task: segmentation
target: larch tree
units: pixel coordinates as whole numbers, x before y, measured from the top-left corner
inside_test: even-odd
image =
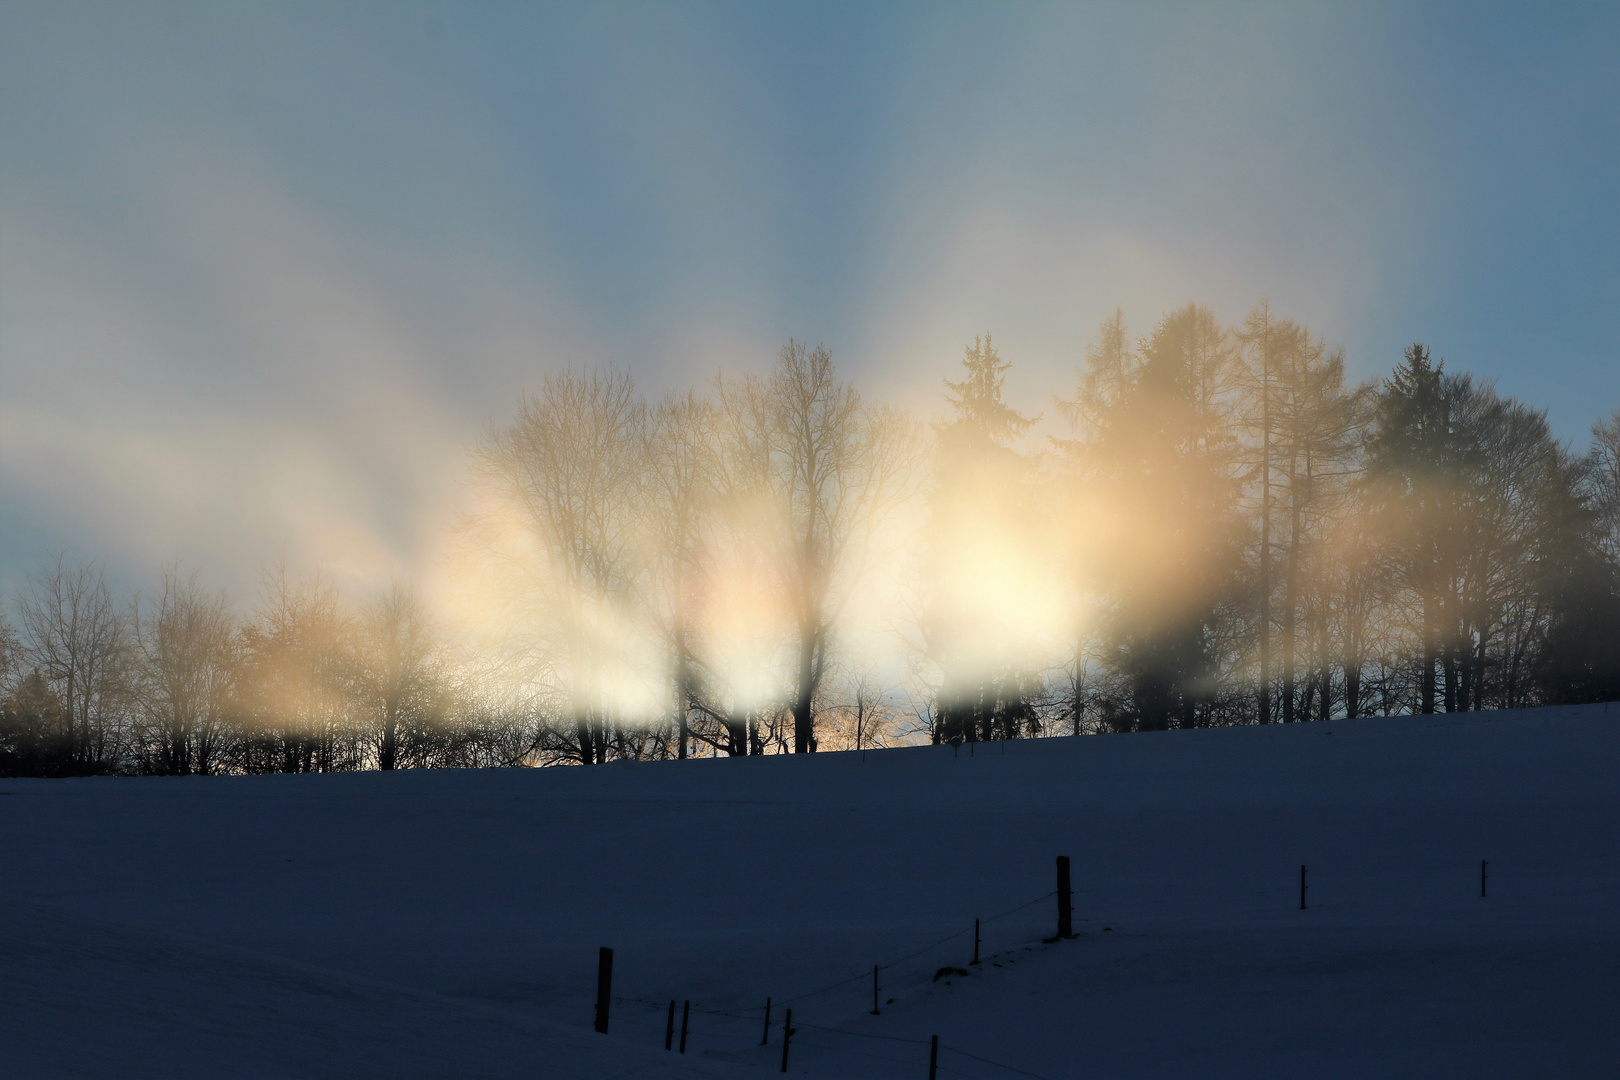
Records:
[[[1190,305],[1164,318],[1152,336],[1140,343],[1106,395],[1086,398],[1079,445],[1094,505],[1106,516],[1098,559],[1110,600],[1108,662],[1118,689],[1105,703],[1113,726],[1148,730],[1211,723],[1220,677],[1221,627],[1237,583],[1240,530],[1238,512],[1239,462],[1232,418],[1235,358],[1230,338],[1207,309]]]
[[[344,771],[362,767],[361,732],[357,717],[355,624],[335,586],[323,574],[298,578],[279,562],[264,570],[261,601],[255,616],[242,628],[242,673],[237,686],[244,706],[240,709],[247,728],[239,752],[243,771],[292,773]]]
[[[1321,695],[1321,715],[1328,715],[1326,618],[1328,602],[1317,586],[1329,580],[1323,534],[1343,509],[1360,443],[1356,392],[1345,387],[1343,354],[1330,352],[1297,323],[1271,323],[1271,366],[1267,389],[1271,450],[1277,465],[1275,480],[1266,485],[1284,509],[1283,522],[1264,530],[1272,536],[1283,533],[1280,635],[1279,639],[1281,720],[1290,722],[1309,709],[1313,691]],[[1309,663],[1302,693],[1299,666],[1303,654]],[[1269,587],[1262,586],[1264,606],[1269,610],[1271,598]],[[1304,627],[1306,644],[1301,643],[1302,619],[1316,624]]]
[[[1602,544],[1609,558],[1620,564],[1620,407],[1609,416],[1595,423],[1592,430],[1592,438],[1586,482],[1597,518]]]

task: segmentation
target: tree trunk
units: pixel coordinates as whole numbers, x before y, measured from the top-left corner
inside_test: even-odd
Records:
[[[1300,528],[1301,510],[1297,487],[1297,455],[1290,454],[1288,472],[1288,485],[1290,509],[1290,533],[1287,565],[1285,569],[1285,587],[1282,642],[1283,660],[1282,708],[1284,724],[1294,722],[1296,718],[1296,617],[1298,581],[1297,572],[1300,548]]]
[[[1443,694],[1445,711],[1449,713],[1458,711],[1458,693],[1459,671],[1457,659],[1457,636],[1453,628],[1442,651]]]
[[[808,753],[814,749],[812,704],[815,687],[814,682],[814,666],[816,646],[814,630],[801,629],[797,688],[793,708],[795,753]]]
[[[397,722],[391,709],[385,719],[383,735],[379,748],[378,765],[380,770],[392,770],[396,768],[397,745]]]
[[[596,763],[593,726],[588,713],[583,710],[576,710],[575,726],[579,747],[579,753],[582,764],[590,765]]]
[[[748,725],[746,716],[741,721],[728,717],[724,724],[727,734],[727,752],[729,756],[748,756]]]
[[[1358,649],[1353,648],[1345,660],[1344,670],[1345,686],[1345,705],[1347,718],[1354,719],[1360,716],[1361,694],[1361,660]]]
[[[1259,723],[1268,724],[1272,721],[1270,683],[1271,581],[1270,577],[1271,511],[1270,473],[1271,465],[1271,433],[1269,387],[1269,342],[1263,342],[1262,404],[1263,426],[1262,495],[1260,563],[1260,676],[1258,696]]]
[[[378,766],[380,770],[392,770],[396,768],[397,758],[399,716],[400,712],[398,694],[391,690],[385,694],[383,705],[383,729],[378,751]],[[398,682],[394,684],[397,689]]]
[[[678,732],[679,743],[677,753],[678,759],[685,760],[688,755],[689,729],[688,713],[691,697],[690,661],[687,653],[685,629],[678,624],[676,631],[676,642],[675,649]]]
[[[1436,641],[1437,633],[1437,615],[1435,608],[1438,601],[1431,587],[1423,601],[1422,626],[1422,665],[1420,673],[1420,712],[1426,715],[1435,713],[1436,697],[1436,685],[1435,668],[1438,661]]]
[[[1085,669],[1084,664],[1083,646],[1077,646],[1075,657],[1076,675],[1074,686],[1074,696],[1072,706],[1072,735],[1080,736],[1084,711],[1084,690],[1083,677]]]

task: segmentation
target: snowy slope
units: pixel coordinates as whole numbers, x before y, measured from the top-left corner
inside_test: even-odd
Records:
[[[790,1073],[818,1077],[926,1077],[931,1034],[942,1037],[941,1077],[1620,1076],[1620,706],[1058,740],[787,758],[616,765],[595,769],[0,783],[1,916],[0,1005],[14,1038],[5,1076],[389,1076],[590,1077],[779,1075],[783,999],[795,1009]],[[1073,859],[1077,939],[1044,945],[1054,928],[1053,857]],[[610,1035],[591,1031],[597,946],[615,948],[615,1004]],[[687,1055],[662,1051],[668,999],[694,1001]],[[942,966],[970,968],[973,920],[1008,913],[983,927],[983,965],[933,981]],[[871,965],[881,963],[882,1015],[871,1016]],[[770,1046],[759,1047],[765,996],[774,998]],[[1299,911],[1298,867],[1310,865],[1309,910]],[[1479,898],[1479,860],[1490,859],[1490,897]]]

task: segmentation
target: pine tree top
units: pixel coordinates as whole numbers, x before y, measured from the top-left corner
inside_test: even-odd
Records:
[[[972,345],[967,348],[962,362],[966,372],[961,382],[945,381],[950,404],[955,415],[949,427],[965,428],[999,445],[1005,445],[1022,436],[1038,419],[1024,416],[1006,404],[1002,398],[1005,373],[1012,365],[1000,358],[994,347],[990,333],[986,332],[982,339],[976,337]]]

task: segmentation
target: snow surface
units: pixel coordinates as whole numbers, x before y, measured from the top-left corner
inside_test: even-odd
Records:
[[[792,1075],[832,1078],[926,1078],[930,1035],[941,1036],[941,1077],[1620,1077],[1620,705],[1012,743],[575,769],[215,778],[0,781],[0,1010],[7,1032],[0,1074],[24,1077],[759,1077],[779,1075],[783,1000],[793,997]],[[1073,859],[1077,938],[1055,944],[1054,855]],[[616,949],[611,1033],[592,1032],[597,946]],[[668,999],[694,1002],[687,1055],[662,1050]],[[972,923],[1035,902],[983,926],[983,964],[971,968]],[[882,1015],[871,1016],[871,965],[882,969]],[[765,996],[774,998],[770,1046],[759,1047]],[[1309,864],[1309,910],[1298,910],[1298,871]],[[1479,860],[1490,860],[1489,898],[1479,898]]]

